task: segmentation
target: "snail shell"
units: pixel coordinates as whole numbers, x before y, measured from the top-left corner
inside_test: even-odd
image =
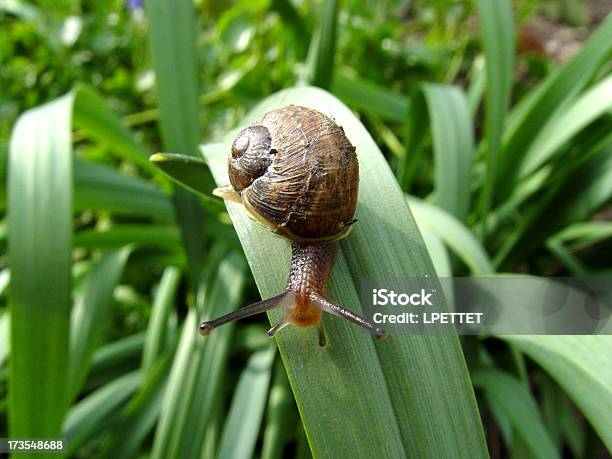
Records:
[[[348,140],[342,128],[330,118],[316,110],[299,106],[292,105],[268,112],[250,126],[240,132],[233,143],[229,163],[229,178],[234,191],[240,194],[242,203],[247,211],[253,218],[287,239],[300,242],[333,241],[346,236],[352,223],[357,201],[359,172],[355,148]]]

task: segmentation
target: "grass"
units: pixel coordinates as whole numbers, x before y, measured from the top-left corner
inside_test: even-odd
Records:
[[[210,196],[214,184],[226,184],[226,157],[236,131],[270,109],[292,103],[312,106],[334,117],[358,150],[361,174],[357,225],[342,246],[329,286],[330,297],[360,312],[359,291],[365,278],[429,276],[436,286],[436,276],[557,275],[609,275],[612,138],[610,134],[612,16],[598,25],[575,57],[563,65],[514,49],[523,11],[538,8],[528,0],[500,5],[416,2],[401,23],[391,12],[360,0],[350,10],[345,2],[325,1],[313,6],[285,1],[235,3],[219,11],[205,2],[146,0],[144,9],[119,15],[116,28],[108,27],[108,6],[78,12],[59,2],[47,10],[88,20],[75,45],[65,45],[44,5],[0,4],[6,71],[12,80],[0,108],[10,122],[0,124],[1,204],[0,240],[9,256],[0,258],[0,394],[3,437],[66,437],[66,457],[310,457],[336,457],[350,451],[357,457],[462,456],[596,457],[612,450],[610,336],[391,337],[381,343],[340,319],[324,317],[329,346],[319,350],[315,331],[287,328],[271,343],[260,319],[226,326],[205,339],[197,335],[197,323],[282,291],[289,267],[289,245],[246,218],[241,208]],[[88,56],[96,63],[82,72],[73,63]],[[18,86],[29,70],[36,75],[34,87]],[[18,49],[32,50],[32,64],[19,59]],[[477,14],[480,28],[469,28],[469,17]]]

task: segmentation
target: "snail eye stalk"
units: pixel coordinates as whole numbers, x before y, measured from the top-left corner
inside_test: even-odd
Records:
[[[292,293],[287,291],[276,296],[231,312],[224,315],[214,320],[201,322],[199,329],[201,335],[206,336],[210,334],[215,328],[230,322],[248,317],[268,311],[280,307],[283,303],[284,300]]]

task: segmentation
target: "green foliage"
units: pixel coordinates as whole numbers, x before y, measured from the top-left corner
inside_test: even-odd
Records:
[[[219,447],[218,458],[240,458],[247,459],[252,457],[258,437],[269,385],[274,354],[274,349],[270,346],[254,353],[250,358],[239,380],[227,417]]]
[[[8,184],[10,213],[9,246],[11,277],[11,322],[10,331],[11,349],[9,387],[9,432],[12,437],[30,437],[59,436],[68,404],[67,379],[69,362],[66,358],[69,347],[70,329],[72,206],[72,167],[70,138],[72,95],[67,95],[55,101],[25,113],[17,123],[12,134],[9,160],[11,165]]]
[[[291,103],[315,107],[334,117],[357,148],[362,173],[356,226],[345,241],[329,285],[330,296],[358,312],[361,281],[371,277],[455,276],[611,274],[612,135],[611,16],[596,18],[578,1],[343,1],[242,0],[226,3],[160,0],[97,2],[0,1],[0,210],[0,387],[1,437],[66,437],[68,457],[132,458],[217,457],[373,457],[485,457],[488,453],[505,457],[594,457],[612,450],[609,336],[551,336],[457,337],[392,336],[382,343],[334,317],[324,317],[329,346],[319,350],[314,330],[284,329],[272,346],[259,319],[221,328],[205,339],[198,335],[197,323],[282,291],[289,262],[289,245],[247,219],[242,210],[210,195],[214,185],[227,185],[226,160],[234,134],[266,110]],[[525,22],[535,16],[578,25],[590,33],[578,53],[564,64],[525,49]]]
[[[610,336],[568,336],[564,337],[546,336],[519,336],[504,338],[537,362],[549,373],[574,401],[584,413],[607,446],[608,450],[612,449],[612,436],[609,413],[612,406],[612,370],[609,357],[611,341]]]
[[[512,88],[515,37],[513,33],[512,12],[512,6],[510,0],[502,0],[496,3],[480,0],[477,3],[482,30],[481,35],[486,61],[486,109],[485,122],[487,155],[486,166],[486,178],[482,186],[481,199],[481,216],[483,224],[482,233],[486,237],[486,219],[494,192],[493,188],[497,170],[497,164],[500,151],[504,125]]]
[[[460,88],[429,84],[422,89],[427,103],[430,117],[435,169],[434,173],[435,193],[435,199],[437,204],[452,214],[460,220],[466,219],[471,197],[470,181],[473,150],[473,130],[466,97]]]
[[[483,390],[487,398],[492,399],[501,412],[507,417],[512,427],[517,433],[517,441],[523,441],[531,457],[548,458],[556,458],[560,457],[543,423],[536,405],[527,387],[523,385],[514,377],[498,370],[488,370],[484,369],[474,373],[472,379],[475,387]]]

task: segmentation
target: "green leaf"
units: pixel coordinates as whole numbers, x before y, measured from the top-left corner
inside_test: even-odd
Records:
[[[420,227],[430,230],[442,240],[468,266],[474,275],[484,275],[493,274],[495,271],[486,251],[470,230],[454,217],[436,205],[431,204],[414,197],[409,197],[408,200],[416,221]]]
[[[475,387],[482,389],[487,396],[494,400],[496,406],[506,415],[519,437],[528,448],[531,457],[544,459],[559,458],[559,454],[542,421],[538,408],[527,387],[509,374],[499,370],[489,369],[483,369],[475,372],[471,377]]]
[[[180,251],[181,243],[180,235],[177,226],[148,224],[120,224],[114,225],[109,228],[95,229],[88,229],[82,230],[76,233],[74,239],[74,246],[91,249],[116,249],[129,244],[156,249],[162,249],[172,251]]]
[[[428,107],[434,151],[435,178],[434,183],[436,203],[462,221],[466,218],[470,202],[470,183],[474,145],[473,135],[473,128],[467,100],[462,90],[458,87],[435,84],[425,84],[423,90]]]
[[[594,120],[612,109],[612,74],[591,88],[579,97],[572,105],[552,119],[539,132],[525,156],[525,160],[519,173],[521,177],[528,175],[548,161],[557,153],[560,148],[586,126]]]
[[[311,40],[308,54],[306,74],[306,83],[324,88],[329,87],[333,76],[334,64],[334,57],[336,49],[336,42],[338,10],[338,0],[323,0],[321,16],[318,22],[318,26]]]
[[[485,115],[486,161],[486,175],[481,194],[481,211],[483,225],[486,221],[492,197],[498,158],[501,148],[501,143],[506,114],[509,105],[514,75],[514,47],[513,16],[511,0],[501,0],[494,2],[487,0],[478,0],[477,4],[482,31],[481,35],[486,59],[486,92]],[[483,227],[483,235],[487,229]]]
[[[555,442],[557,448],[563,447],[564,438],[574,456],[579,458],[583,456],[586,434],[582,419],[575,414],[575,408],[563,391],[550,377],[541,372],[536,374],[541,401],[541,409],[543,418],[547,428]]]
[[[150,320],[147,329],[146,341],[143,352],[142,359],[142,369],[146,374],[152,368],[157,360],[168,346],[169,341],[175,340],[175,337],[168,336],[168,323],[172,310],[181,274],[179,269],[172,267],[167,267],[164,272],[154,299]]]
[[[120,250],[105,254],[88,275],[85,280],[83,290],[77,298],[71,315],[70,358],[69,369],[66,384],[68,388],[68,395],[70,402],[77,396],[88,371],[92,355],[102,337],[105,330],[104,323],[108,322],[110,309],[113,302],[113,292],[120,279],[132,249],[127,247]]]
[[[557,240],[553,239],[548,239],[546,242],[546,247],[570,272],[574,276],[584,276],[588,274],[587,270],[576,256],[571,251],[566,248],[564,244]]]
[[[215,317],[236,308],[241,297],[244,275],[244,262],[236,253],[231,253],[219,263],[224,251],[218,245],[209,256],[207,273],[203,273],[203,279],[198,294],[198,310],[191,308],[184,322],[183,328],[163,401],[161,414],[155,436],[152,458],[183,457],[196,457],[202,449],[205,433],[215,401],[223,395],[225,367],[231,345],[232,326],[219,330],[220,333],[205,339],[198,334],[198,320]]]
[[[8,144],[4,140],[0,140],[0,209],[5,210],[7,197],[6,195],[7,191],[7,177],[8,173],[7,169],[8,165]]]
[[[612,222],[606,221],[589,221],[585,222],[575,223],[565,228],[554,236],[553,238],[562,242],[574,241],[571,244],[576,248],[581,248],[612,237]]]
[[[282,459],[285,445],[290,439],[297,423],[291,422],[293,417],[297,422],[297,416],[293,414],[294,410],[293,398],[287,377],[284,368],[278,361],[275,365],[273,381],[268,400],[268,405],[266,409],[266,423],[263,435],[263,442],[262,446],[261,459]]]
[[[612,349],[612,336],[608,335],[600,336],[505,336],[500,338],[511,343],[539,364],[565,391],[589,421],[606,446],[609,452],[612,452],[612,423],[610,423],[610,413],[612,413],[612,367],[610,359],[610,349]]]
[[[554,116],[567,108],[567,104],[571,102],[593,78],[596,72],[609,56],[612,49],[612,42],[609,38],[612,34],[612,16],[608,16],[588,40],[577,55],[559,71],[554,73],[541,84],[536,90],[532,91],[525,103],[517,106],[518,113],[514,116],[505,133],[503,150],[500,159],[500,163],[497,169],[496,188],[496,195],[498,199],[505,198],[511,191],[526,154],[541,128]]]
[[[141,372],[133,372],[114,380],[86,397],[73,406],[66,417],[64,425],[64,436],[67,442],[66,457],[72,457],[74,452],[81,446],[100,434],[117,420],[120,409],[141,384]]]
[[[349,451],[356,457],[369,456],[375,447],[377,457],[404,457],[417,454],[430,457],[459,456],[486,457],[487,453],[477,408],[457,337],[392,336],[382,342],[375,342],[368,334],[345,321],[325,315],[324,320],[329,339],[326,348],[318,348],[315,330],[284,329],[276,338],[314,455],[320,457],[336,457]],[[364,278],[382,277],[436,276],[421,237],[388,164],[363,126],[345,106],[325,91],[310,87],[302,87],[283,91],[272,96],[255,108],[241,124],[242,128],[266,111],[293,103],[313,107],[333,117],[356,147],[360,163],[360,193],[356,217],[358,221],[349,237],[340,242],[341,250],[329,283],[330,297],[361,314],[358,287]],[[277,294],[284,289],[290,261],[289,244],[250,220],[238,204],[226,203],[263,298]],[[227,184],[227,150],[236,132],[228,133],[224,144],[202,146],[203,151],[219,184]],[[279,318],[279,310],[269,314],[272,322]]]
[[[434,233],[426,228],[420,223],[415,211],[414,215],[422,235],[427,249],[429,253],[437,275],[439,277],[452,277],[452,270],[450,258],[448,252],[441,239]]]
[[[159,220],[168,221],[174,221],[174,212],[171,201],[166,193],[142,179],[137,177],[119,173],[108,167],[84,161],[74,158],[74,186],[75,190],[74,203],[75,210],[105,210],[116,213],[134,215],[149,216]]]
[[[486,86],[486,75],[487,75],[483,56],[480,55],[475,57],[470,70],[469,80],[469,85],[466,91],[466,95],[472,119],[476,116],[481,103]]]
[[[163,140],[167,150],[189,155],[196,155],[200,129],[198,125],[197,54],[195,44],[195,25],[192,2],[183,0],[174,1],[162,0],[145,0],[145,8],[149,24],[149,35],[151,51],[156,78],[156,86],[160,109],[160,127]]]
[[[503,262],[510,262],[540,246],[543,241],[570,224],[589,218],[595,211],[612,197],[612,136],[609,136],[603,146],[599,144],[594,148],[595,154],[589,151],[582,155],[579,162],[574,163],[573,169],[568,168],[561,173],[537,196],[532,207],[524,214],[520,224],[512,236],[505,241],[505,245],[498,251],[495,263],[500,266]]]
[[[24,113],[18,120],[12,131],[9,158],[9,233],[8,252],[11,272],[10,325],[11,350],[9,384],[9,436],[22,438],[59,437],[61,430],[61,424],[67,408],[66,378],[68,370],[68,354],[71,295],[72,180],[71,113],[74,95],[70,94],[55,101]]]
[[[142,353],[145,340],[145,333],[140,332],[102,346],[96,350],[92,357],[91,366],[86,383],[85,391],[90,391],[98,388],[130,372],[137,370],[140,366]]]
[[[291,0],[272,0],[270,4],[270,8],[277,12],[281,19],[282,24],[292,33],[294,42],[296,46],[296,52],[300,59],[306,54],[308,45],[307,39],[310,35],[308,28],[296,7]]]
[[[406,155],[398,161],[396,168],[396,176],[402,190],[407,191],[412,189],[414,177],[420,172],[419,168],[425,148],[425,141],[429,132],[429,122],[428,109],[422,87],[417,87],[410,98],[410,102],[408,108],[407,116],[403,123],[403,142],[407,151]],[[427,186],[431,186],[428,182]]]
[[[9,327],[10,318],[9,314],[6,309],[0,310],[0,366],[3,366],[9,354],[10,350]]]
[[[195,45],[195,23],[193,11],[193,2],[189,0],[145,0],[145,10],[147,15],[149,36],[156,79],[156,86],[160,109],[160,128],[165,150],[196,156],[200,135],[198,105],[197,67],[198,57]],[[181,188],[176,188],[174,195],[175,207],[185,246],[190,268],[193,287],[197,284],[201,267],[201,260],[203,249],[203,212],[196,197]],[[209,173],[204,186],[212,191],[212,180]]]
[[[218,456],[221,459],[248,459],[252,457],[259,432],[269,386],[275,350],[271,345],[266,348],[258,351],[251,356],[241,375],[231,403],[224,430],[221,438]]]
[[[150,161],[166,175],[177,183],[185,187],[219,206],[219,200],[210,198],[211,191],[208,183],[210,171],[206,162],[199,158],[179,154],[163,153],[158,153],[150,156]]]
[[[76,126],[84,129],[95,139],[108,145],[111,151],[116,151],[121,157],[128,159],[149,172],[155,173],[155,170],[148,161],[149,152],[147,148],[134,140],[133,136],[129,129],[123,125],[119,117],[110,110],[102,97],[92,88],[86,85],[80,84],[75,88],[74,115],[73,121]]]
[[[374,114],[385,120],[403,123],[406,119],[408,112],[409,101],[407,97],[400,94],[394,93],[385,88],[367,80],[349,76],[342,73],[335,72],[331,86],[331,92],[348,105],[361,111]]]
[[[128,403],[115,426],[106,439],[100,457],[104,458],[119,459],[136,457],[138,449],[145,438],[154,427],[161,409],[161,404],[166,387],[169,371],[170,355],[166,355],[153,364],[146,376],[139,390]]]

